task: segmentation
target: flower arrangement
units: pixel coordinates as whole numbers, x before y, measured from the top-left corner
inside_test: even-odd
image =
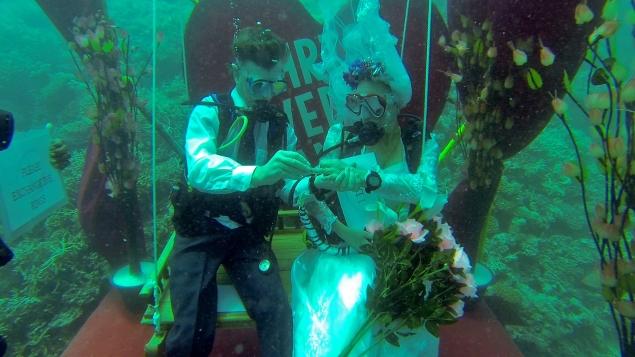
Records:
[[[345,81],[351,88],[355,89],[361,81],[376,79],[384,74],[385,70],[382,64],[371,59],[358,59],[351,63],[348,69],[349,70],[342,75]]]
[[[635,209],[635,118],[633,114],[635,109],[635,78],[629,79],[624,62],[630,59],[617,57],[612,53],[614,46],[612,40],[620,23],[616,21],[618,9],[617,1],[606,1],[601,15],[604,22],[587,37],[587,64],[591,67],[587,80],[586,97],[583,101],[574,93],[567,72],[562,75],[566,95],[562,99],[551,93],[553,110],[566,129],[573,144],[577,162],[564,162],[564,174],[580,185],[583,206],[589,231],[599,256],[599,267],[602,295],[608,304],[618,333],[621,352],[623,356],[635,355],[635,302],[633,297],[635,293],[635,263],[632,258],[635,247],[635,240],[630,232],[630,211]],[[587,151],[598,166],[603,179],[599,190],[604,198],[593,207],[588,198],[589,181],[588,168],[584,166],[580,147],[571,128],[571,121],[580,121],[580,116],[584,117],[583,123],[591,127],[593,141]],[[576,9],[575,17],[578,24],[590,21],[595,15],[583,0]],[[566,103],[567,97],[580,111],[573,115]]]
[[[365,229],[374,235],[372,242],[362,247],[362,252],[372,257],[376,264],[376,278],[374,284],[369,288],[366,307],[369,313],[366,321],[340,356],[348,356],[355,346],[372,327],[378,324],[382,327],[375,339],[375,344],[385,340],[394,345],[399,346],[399,336],[409,335],[399,330],[405,327],[411,329],[425,327],[433,336],[438,336],[440,325],[453,323],[463,315],[464,299],[476,297],[476,287],[469,259],[463,249],[454,239],[451,228],[439,215],[429,220],[422,209],[418,208],[406,220],[384,228],[381,222],[371,221]]]
[[[111,191],[111,195],[122,211],[130,212],[124,226],[124,240],[128,244],[130,266],[133,273],[140,272],[138,240],[143,238],[138,230],[141,220],[138,210],[137,183],[141,167],[138,158],[136,138],[136,115],[140,104],[137,95],[138,83],[150,61],[147,60],[143,71],[137,75],[133,72],[130,62],[131,49],[129,36],[124,31],[118,30],[103,12],[99,11],[94,14],[74,18],[73,39],[69,44],[72,57],[78,71],[77,75],[83,82],[95,104],[93,117],[94,123],[93,143],[99,147],[99,171],[108,178],[107,185]],[[158,35],[156,41],[161,42]]]
[[[124,32],[116,30],[115,26],[100,12],[95,14],[74,19],[74,41],[69,44],[78,56],[73,58],[78,70],[78,76],[83,81],[95,104],[94,120],[96,129],[93,139],[101,148],[100,171],[107,175],[112,185],[113,196],[117,197],[125,190],[134,190],[141,166],[136,157],[136,137],[137,85],[141,76],[135,76],[129,63],[130,48],[128,35]],[[84,71],[78,62],[83,63]]]

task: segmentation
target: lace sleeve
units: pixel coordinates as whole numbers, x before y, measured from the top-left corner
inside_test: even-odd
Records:
[[[316,219],[327,234],[331,234],[333,230],[333,224],[337,221],[337,217],[325,203],[321,201],[318,201],[310,198],[301,203],[301,207],[303,207],[307,213]]]
[[[376,192],[381,196],[392,201],[397,201],[414,204],[418,204],[423,208],[428,208],[433,206],[437,197],[437,174],[436,176],[439,147],[433,136],[430,140],[426,141],[425,147],[422,156],[421,162],[416,173],[412,174],[401,174],[380,172],[382,179],[382,185]]]
[[[308,185],[308,178],[306,177],[299,180],[286,180],[284,185],[278,193],[278,196],[287,204],[301,209],[307,214],[315,218],[327,234],[331,234],[333,230],[333,224],[337,221],[337,217],[325,203],[316,199],[310,192]]]

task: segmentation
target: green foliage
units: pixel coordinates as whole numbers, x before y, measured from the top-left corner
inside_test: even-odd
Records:
[[[535,90],[541,89],[543,86],[543,82],[542,77],[539,72],[535,69],[533,68],[529,68],[526,74],[526,80],[528,85],[530,89]]]
[[[594,85],[612,85],[612,80],[615,79],[620,82],[621,82],[627,79],[628,71],[615,57],[610,57],[603,60],[603,65],[596,68],[591,78],[591,83]]]
[[[571,81],[568,73],[565,69],[564,71],[563,78],[563,86],[567,92],[571,93],[572,91]]]
[[[592,84],[595,85],[602,85],[609,84],[610,78],[610,77],[607,72],[604,68],[598,68],[594,73],[591,79]]]
[[[96,142],[101,148],[100,164],[112,184],[115,198],[134,190],[139,171],[139,165],[137,161],[136,130],[137,92],[137,83],[142,73],[136,78],[129,65],[130,49],[127,35],[122,35],[102,12],[97,13],[75,19],[73,29],[74,41],[68,45],[75,51],[73,58],[81,78],[94,101],[96,114],[94,114]]]
[[[0,324],[0,333],[10,339],[12,354],[18,356],[43,356],[58,355],[75,333],[75,329],[70,329],[78,319],[86,315],[94,305],[95,300],[101,296],[100,288],[108,275],[108,268],[106,262],[87,247],[77,220],[77,210],[65,207],[52,214],[39,228],[21,238],[13,247],[16,257],[7,268],[0,271],[0,277],[7,288],[0,291],[0,308],[4,312],[3,322],[11,322],[11,326]]]
[[[588,95],[584,101],[585,105],[571,92],[567,93],[572,101],[577,105],[585,118],[581,121],[585,126],[590,124],[593,143],[589,149],[592,158],[599,167],[602,180],[599,184],[597,190],[603,192],[603,197],[593,204],[587,195],[592,186],[583,164],[581,149],[571,127],[571,123],[580,118],[573,118],[565,111],[556,114],[564,126],[574,146],[579,172],[575,176],[581,190],[582,202],[589,232],[599,257],[599,265],[602,272],[602,294],[611,308],[614,325],[617,327],[621,351],[633,350],[635,340],[626,321],[632,313],[623,309],[633,304],[633,295],[635,291],[635,284],[631,268],[633,264],[632,259],[633,238],[628,234],[631,210],[635,208],[633,200],[629,199],[632,188],[630,184],[635,178],[635,138],[634,98],[621,96],[626,86],[622,86],[628,72],[620,62],[618,58],[611,55],[612,42],[610,37],[614,34],[619,24],[617,21],[607,21],[589,37],[587,62],[591,69],[587,87]],[[603,13],[613,13],[617,7],[616,1],[608,1]],[[592,91],[590,85],[599,86]],[[603,48],[609,49],[603,52]]]
[[[4,109],[11,110],[16,117],[18,130],[41,128],[50,121],[53,125],[52,136],[63,138],[71,150],[71,166],[61,174],[71,204],[52,214],[46,221],[15,241],[7,242],[17,255],[8,265],[0,269],[0,310],[3,314],[0,324],[0,334],[9,338],[9,356],[59,356],[103,294],[109,272],[106,262],[87,246],[79,225],[75,204],[91,129],[96,116],[95,105],[82,79],[88,79],[87,73],[77,75],[68,53],[68,47],[36,2],[0,2],[2,13],[16,14],[0,24],[0,31],[12,40],[6,43],[4,54],[0,59],[0,74],[4,84],[0,89]],[[191,13],[187,5],[159,1],[159,20],[161,28],[166,28],[166,41],[170,43],[158,53],[161,76],[170,81],[159,84],[157,119],[169,121],[169,132],[178,142],[185,128],[183,124],[191,108],[181,105],[186,92],[181,75],[181,22]],[[108,12],[117,22],[117,28],[128,28],[137,42],[122,41],[108,52],[108,40],[101,38],[101,54],[113,55],[129,48],[130,63],[144,63],[149,49],[140,42],[151,34],[147,16],[139,16],[145,9],[145,5],[132,2],[108,1]],[[159,138],[157,150],[158,179],[159,243],[171,231],[167,200],[167,195],[173,179],[181,174],[176,156]],[[140,137],[139,148],[148,154],[142,159],[143,171],[150,172],[150,128],[144,127]],[[139,188],[143,213],[151,211],[149,200],[151,179],[148,173]],[[128,74],[122,72],[121,84],[125,86],[135,84],[149,97],[143,86],[147,81],[135,82],[141,71],[130,68]],[[152,222],[146,217],[146,232],[152,232]]]
[[[376,232],[371,243],[362,247],[362,252],[372,257],[376,265],[376,276],[374,285],[368,287],[366,304],[369,314],[366,323],[362,326],[354,338],[344,350],[341,356],[347,356],[359,340],[375,321],[382,325],[375,343],[385,340],[398,347],[401,327],[415,329],[423,326],[433,335],[438,337],[439,326],[455,322],[459,316],[452,306],[465,296],[461,293],[461,288],[469,285],[472,278],[468,268],[459,267],[455,262],[456,257],[462,255],[462,248],[454,243],[453,248],[445,249],[439,248],[443,240],[454,240],[448,225],[442,226],[441,218],[427,219],[422,210],[416,209],[409,220]],[[425,235],[425,240],[419,238]]]
[[[458,127],[465,123],[465,131],[461,141],[462,151],[470,163],[468,170],[470,188],[475,190],[480,187],[488,187],[493,183],[491,173],[495,171],[503,152],[498,142],[502,131],[510,130],[514,124],[512,119],[503,115],[500,104],[508,100],[510,92],[514,85],[514,76],[522,80],[524,71],[514,69],[501,78],[494,70],[496,61],[504,46],[495,41],[492,21],[488,19],[481,21],[461,16],[461,26],[452,31],[450,38],[441,37],[438,41],[443,50],[452,56],[455,63],[451,64],[449,68],[460,81],[453,81],[462,94],[460,100],[456,101],[459,110],[456,117]]]
[[[112,40],[108,40],[103,44],[101,49],[105,54],[109,54],[113,49],[114,47],[114,43]]]

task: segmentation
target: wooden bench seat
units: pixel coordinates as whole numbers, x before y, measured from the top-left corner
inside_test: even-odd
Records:
[[[272,247],[278,260],[283,286],[289,296],[291,291],[290,272],[293,261],[306,247],[304,231],[298,219],[297,210],[280,210],[272,243]],[[168,260],[174,245],[175,235],[173,232],[157,262],[159,277],[156,282],[160,288],[159,305],[159,326],[145,347],[146,356],[159,356],[163,355],[164,340],[174,321],[174,317],[171,306],[169,281],[168,276]],[[218,310],[217,327],[248,327],[254,324],[247,314],[243,305],[224,268],[221,266],[217,274],[218,293]],[[149,305],[144,313],[141,324],[153,325],[153,318],[155,311],[155,306]],[[150,299],[154,293],[154,282],[147,284],[142,288],[140,295]]]

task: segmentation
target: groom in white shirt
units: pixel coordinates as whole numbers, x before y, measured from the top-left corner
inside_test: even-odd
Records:
[[[236,86],[229,95],[211,94],[195,107],[189,119],[186,137],[187,181],[173,196],[175,211],[173,220],[177,234],[174,250],[170,260],[171,299],[175,318],[174,325],[168,334],[166,351],[168,356],[208,356],[213,346],[217,309],[216,273],[221,264],[225,267],[251,318],[255,320],[263,356],[290,356],[292,347],[292,319],[287,297],[278,272],[277,260],[266,237],[273,231],[281,198],[287,198],[296,180],[315,172],[308,161],[296,151],[297,137],[283,110],[271,104],[271,99],[286,90],[284,66],[289,57],[287,45],[270,30],[259,25],[239,30],[233,42],[234,62],[231,67]]]

